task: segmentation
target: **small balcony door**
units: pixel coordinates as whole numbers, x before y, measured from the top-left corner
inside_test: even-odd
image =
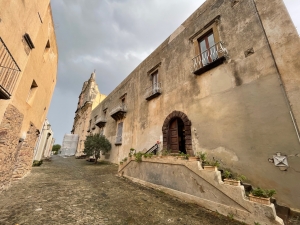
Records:
[[[201,58],[203,66],[204,66],[212,62],[218,58],[218,55],[215,44],[214,37],[213,33],[209,33],[209,34],[205,36],[199,41],[200,45]]]
[[[154,72],[156,73],[152,74],[152,92],[153,94],[157,92],[158,88],[158,72]]]

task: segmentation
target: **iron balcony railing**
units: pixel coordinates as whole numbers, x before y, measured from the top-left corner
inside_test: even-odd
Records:
[[[116,136],[116,140],[115,145],[119,145],[122,144],[122,136]]]
[[[161,83],[154,83],[154,84],[147,88],[146,87],[145,97],[148,101],[149,100],[161,94],[162,89],[161,88]]]
[[[20,72],[21,71],[10,52],[3,41],[0,36],[0,99],[9,99],[14,89],[16,83],[18,79]]]
[[[159,146],[156,142],[156,144],[146,151],[145,153],[152,153],[156,155],[158,151],[159,147]]]
[[[212,64],[219,59],[223,58],[227,56],[227,49],[225,48],[224,47],[222,42],[218,42],[207,50],[203,52],[197,56],[192,59],[193,63],[193,71],[194,73],[202,68],[203,68],[211,64]]]

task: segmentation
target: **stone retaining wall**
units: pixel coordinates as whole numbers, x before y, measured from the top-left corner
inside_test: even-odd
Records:
[[[207,171],[202,169],[201,162],[184,160],[174,157],[159,157],[145,158],[139,163],[134,161],[133,157],[119,167],[119,175],[127,178],[133,181],[149,187],[155,188],[189,202],[197,204],[212,211],[216,211],[226,216],[229,215],[235,219],[250,224],[258,223],[268,225],[284,225],[282,219],[277,216],[275,208],[273,204],[265,205],[253,202],[249,200],[245,193],[244,186],[234,186],[225,184],[222,180],[220,171]]]

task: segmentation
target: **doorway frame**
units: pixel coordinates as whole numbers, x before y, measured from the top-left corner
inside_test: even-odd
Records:
[[[174,111],[168,115],[165,120],[163,124],[162,130],[163,136],[163,149],[167,149],[168,147],[168,140],[169,140],[168,136],[170,121],[176,118],[178,118],[182,120],[184,124],[185,134],[185,146],[187,154],[191,155],[189,156],[194,156],[194,153],[192,149],[191,129],[191,122],[185,113],[184,113],[180,111]]]

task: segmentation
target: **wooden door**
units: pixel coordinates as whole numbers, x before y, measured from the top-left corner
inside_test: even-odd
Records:
[[[169,146],[172,153],[178,153],[179,151],[179,147],[178,130],[178,124],[177,119],[176,119],[172,121],[169,126]]]

